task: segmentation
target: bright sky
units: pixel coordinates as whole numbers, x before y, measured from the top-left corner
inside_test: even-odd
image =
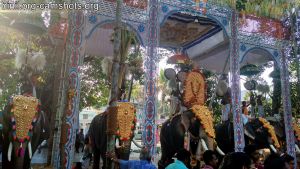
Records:
[[[269,74],[273,71],[273,67],[269,68],[268,68],[263,72],[261,77],[264,78],[269,85],[272,85],[272,78],[269,77]],[[168,58],[169,57],[166,57],[162,59],[159,63],[159,70],[168,68],[172,68],[174,66],[170,64],[168,64],[166,63]],[[246,90],[244,86],[245,81],[246,77],[245,76],[241,76],[240,82],[241,86],[241,90],[244,91],[242,90]]]
[[[269,74],[273,71],[273,67],[269,68],[268,68],[262,73],[261,77],[267,82],[269,86],[272,85],[272,78],[269,77]],[[246,90],[244,86],[244,84],[246,81],[245,82],[246,77],[245,76],[241,76],[242,79],[240,79],[241,88],[242,92],[244,90]]]

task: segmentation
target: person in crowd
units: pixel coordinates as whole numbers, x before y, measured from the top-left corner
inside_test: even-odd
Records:
[[[221,119],[223,123],[224,123],[229,120],[232,115],[231,110],[231,89],[229,88],[223,97],[221,101],[222,107],[222,114]]]
[[[242,101],[242,113],[247,116],[249,115],[248,109],[249,103],[248,105],[246,101]]]
[[[82,153],[84,149],[84,138],[83,129],[80,129],[80,131],[76,136],[75,145],[75,149],[76,153],[79,153],[79,148],[82,147]]]
[[[180,149],[177,153],[176,155],[177,159],[174,163],[169,164],[166,168],[167,169],[188,169],[189,164],[190,166],[190,162],[191,158],[190,160],[191,153],[185,149]]]
[[[219,169],[253,169],[255,168],[253,163],[252,162],[250,158],[246,153],[240,152],[232,152],[234,153],[230,153],[225,156],[221,164]]]
[[[150,152],[147,148],[143,148],[140,154],[140,160],[125,160],[117,159],[115,154],[107,154],[107,157],[111,158],[111,160],[120,165],[120,169],[153,169],[157,169],[155,165],[153,164],[151,164],[151,158]]]
[[[264,162],[264,169],[289,169],[287,168],[286,167],[285,162],[283,158],[282,158],[277,154],[272,154],[268,156]]]
[[[259,117],[264,117],[265,116],[264,113],[264,109],[262,99],[262,95],[258,95],[257,98],[257,102],[256,100],[257,104],[258,112]]]
[[[203,156],[203,160],[205,164],[202,168],[203,169],[217,169],[218,167],[218,160],[217,156],[215,152],[211,150],[208,150],[204,152]]]
[[[0,120],[0,154],[2,154],[2,145],[3,141],[2,130],[3,127]],[[0,117],[2,114],[1,113],[3,112],[0,112]]]
[[[286,168],[289,169],[294,169],[294,157],[288,154],[284,154],[282,157],[284,159]]]
[[[244,125],[248,123],[248,121],[252,119],[253,118],[250,118],[248,110],[248,106],[251,104],[247,104],[247,102],[246,101],[242,101],[242,117],[241,115],[242,119]]]
[[[92,152],[89,142],[89,137],[87,136],[84,141],[84,153],[82,159],[82,169],[88,169],[89,167],[90,162],[92,158]]]
[[[80,162],[76,162],[75,166],[71,169],[82,169],[82,163]]]
[[[261,159],[261,155],[257,149],[257,146],[255,145],[249,145],[244,148],[244,152],[249,156],[257,169],[264,169],[263,164],[263,162],[259,159]]]

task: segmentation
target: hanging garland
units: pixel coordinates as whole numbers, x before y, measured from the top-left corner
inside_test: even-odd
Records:
[[[124,141],[130,140],[131,137],[133,137],[137,119],[136,118],[136,110],[133,104],[128,102],[118,102],[117,105],[117,130],[116,135],[119,140]]]
[[[280,147],[276,134],[274,128],[266,119],[259,117],[259,121],[263,124],[263,127],[267,129],[269,134],[270,134],[271,138],[274,143],[274,145],[278,148]]]
[[[40,106],[39,100],[34,97],[30,97],[19,95],[13,97],[10,104],[12,105],[11,114],[11,120],[13,132],[13,140],[18,142],[22,144],[31,139],[32,135],[32,131],[35,124],[37,120],[37,114],[39,110],[39,104]]]
[[[184,83],[184,87],[183,98],[184,104],[186,107],[190,107],[194,105],[204,105],[206,100],[206,91],[207,87],[205,82],[205,78],[204,75],[197,70],[193,70],[192,72],[189,72]]]
[[[300,141],[300,130],[299,126],[295,123],[293,123],[293,127],[295,134],[296,139],[299,141]]]
[[[213,118],[212,112],[205,106],[198,105],[194,105],[191,109],[192,111],[195,115],[197,119],[199,119],[200,122],[208,136],[212,138],[215,138],[215,132],[213,122],[214,121]]]

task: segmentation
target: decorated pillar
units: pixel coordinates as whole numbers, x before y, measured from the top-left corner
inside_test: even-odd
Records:
[[[69,61],[67,61],[69,65],[68,70],[68,81],[66,101],[66,105],[64,114],[62,118],[63,122],[62,121],[61,133],[60,146],[61,150],[60,157],[60,168],[70,169],[72,168],[74,152],[74,147],[76,134],[76,130],[78,129],[79,112],[80,90],[80,86],[79,67],[81,58],[84,53],[84,36],[85,17],[82,11],[72,11],[70,15],[69,22],[70,27],[69,42],[67,46],[67,55],[69,55]]]
[[[282,54],[280,62],[281,70],[281,76],[282,96],[283,100],[284,116],[285,131],[286,135],[287,151],[288,154],[294,157],[296,157],[295,150],[295,139],[292,121],[291,101],[290,96],[290,91],[289,76],[287,62],[286,53],[287,55],[288,51],[283,51]]]
[[[242,114],[241,109],[241,103],[240,82],[240,71],[239,56],[239,52],[238,31],[238,23],[236,10],[232,12],[231,25],[231,44],[230,55],[230,59],[231,89],[231,96],[232,106],[233,118],[234,130],[234,134],[235,152],[239,152],[243,151],[245,145],[243,125],[241,115]]]
[[[145,75],[146,78],[145,83],[145,97],[144,114],[144,118],[143,141],[146,147],[150,150],[152,155],[156,154],[155,153],[155,136],[156,126],[155,121],[157,105],[156,104],[156,88],[157,66],[157,57],[158,53],[157,50],[159,38],[158,39],[159,33],[158,15],[159,11],[159,0],[149,0],[149,15],[148,30],[147,39],[148,37],[147,55],[145,63],[146,74]]]

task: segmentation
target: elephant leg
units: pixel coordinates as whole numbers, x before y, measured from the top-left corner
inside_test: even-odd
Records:
[[[99,169],[100,161],[100,149],[99,151],[96,147],[94,151],[93,149],[93,169]]]
[[[107,158],[105,153],[107,152],[101,152],[102,161],[103,165],[102,163],[102,169],[106,169],[107,165]]]

